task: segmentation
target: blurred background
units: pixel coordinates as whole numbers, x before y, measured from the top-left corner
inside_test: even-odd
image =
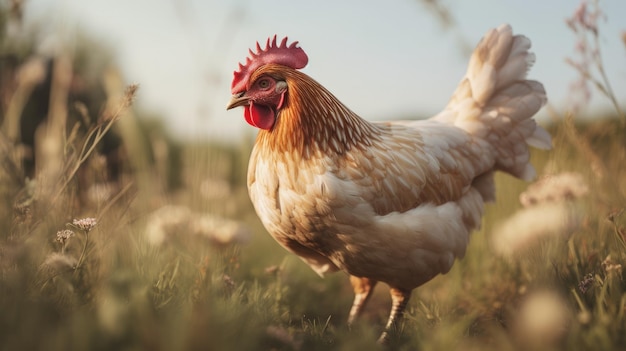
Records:
[[[531,185],[501,174],[496,176],[498,205],[488,205],[481,230],[473,233],[467,255],[448,272],[415,291],[398,335],[388,349],[479,350],[622,350],[626,342],[626,229],[626,160],[626,2],[622,0],[500,0],[295,1],[109,0],[0,0],[0,350],[360,350],[379,349],[375,341],[383,327],[390,301],[385,285],[379,284],[362,323],[349,330],[344,324],[353,295],[344,273],[322,279],[267,235],[250,204],[245,184],[247,164],[257,130],[245,123],[242,111],[226,111],[233,71],[256,43],[276,34],[299,42],[310,58],[304,71],[327,88],[356,113],[370,120],[425,118],[442,110],[463,75],[472,49],[487,30],[506,22],[531,39],[537,61],[529,76],[544,83],[550,101],[537,117],[553,136],[553,150],[531,153],[540,179]]]
[[[216,138],[225,140],[255,134],[237,113],[226,113],[224,107],[229,98],[232,72],[245,58],[249,48],[275,34],[299,41],[310,57],[309,64],[304,71],[328,88],[354,111],[371,120],[427,117],[441,110],[464,73],[469,53],[487,30],[509,22],[515,31],[531,38],[537,61],[531,72],[532,77],[542,79],[552,106],[562,112],[579,103],[569,95],[571,84],[578,80],[577,72],[564,63],[566,58],[577,55],[576,37],[565,24],[578,4],[569,0],[540,1],[490,0],[465,1],[399,0],[390,3],[375,1],[344,1],[298,2],[282,0],[259,1],[142,0],[124,1],[28,0],[22,5],[23,18],[7,36],[31,35],[36,41],[34,51],[50,56],[57,50],[75,50],[82,38],[89,38],[89,45],[107,54],[109,61],[121,70],[125,81],[141,84],[136,106],[163,119],[169,132],[178,138]],[[626,14],[626,3],[619,0],[602,1],[603,17],[598,22],[602,27],[601,41],[606,70],[616,76],[614,87],[622,101],[626,96],[626,68],[624,64],[624,47],[621,43],[624,27],[619,14]],[[609,109],[606,99],[593,97],[586,112]]]

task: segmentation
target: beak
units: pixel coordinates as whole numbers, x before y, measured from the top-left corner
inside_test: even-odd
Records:
[[[249,97],[245,96],[245,91],[240,93],[233,95],[231,99],[226,107],[227,110],[229,110],[236,107],[247,105],[249,102]]]

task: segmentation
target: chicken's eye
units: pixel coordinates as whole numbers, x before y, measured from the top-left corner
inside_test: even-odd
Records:
[[[268,89],[270,86],[270,80],[266,78],[264,79],[259,80],[257,84],[259,88],[264,89]]]

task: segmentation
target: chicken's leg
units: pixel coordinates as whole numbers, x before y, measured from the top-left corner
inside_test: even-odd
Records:
[[[378,340],[379,343],[384,344],[389,340],[390,333],[403,314],[411,295],[411,290],[408,290],[396,288],[391,288],[390,292],[392,300],[392,306],[389,318],[385,329]]]
[[[352,326],[352,325],[361,313],[364,307],[372,293],[377,281],[371,279],[358,277],[354,276],[350,276],[350,281],[353,287],[355,294],[354,302],[350,311],[348,321],[348,326]]]

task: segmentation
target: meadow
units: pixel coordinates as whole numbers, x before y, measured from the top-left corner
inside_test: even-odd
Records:
[[[369,350],[386,349],[376,343],[389,311],[390,302],[385,285],[378,286],[362,320],[349,331],[346,322],[353,295],[346,275],[338,272],[322,280],[295,256],[287,253],[266,233],[252,209],[245,186],[245,172],[252,141],[244,137],[239,143],[224,145],[207,142],[174,142],[138,116],[132,105],[138,86],[126,86],[114,71],[103,72],[105,91],[100,94],[104,108],[94,109],[77,101],[67,103],[72,89],[66,72],[73,62],[61,59],[52,64],[49,119],[35,134],[35,146],[25,146],[17,127],[36,85],[39,66],[20,63],[24,69],[14,85],[2,87],[5,101],[0,139],[0,350]],[[626,119],[615,100],[615,109],[602,118],[582,121],[576,113],[561,116],[555,113],[548,128],[554,139],[552,151],[533,151],[532,159],[540,177],[532,185],[499,173],[497,177],[497,203],[488,205],[481,230],[473,233],[466,257],[456,263],[452,271],[415,290],[406,315],[387,348],[401,350],[619,350],[626,348],[626,281],[622,267],[626,259]],[[114,131],[125,147],[115,158],[105,156],[106,135]],[[586,76],[609,100],[614,97],[604,77]],[[26,160],[36,155],[33,178]],[[16,57],[29,57],[26,52],[16,52]],[[114,173],[111,164],[121,160]]]
[[[0,344],[2,349],[91,350],[149,349],[164,350],[204,349],[227,350],[253,350],[378,349],[375,341],[385,321],[390,302],[384,286],[379,287],[362,322],[350,331],[345,325],[352,294],[346,275],[339,273],[321,280],[304,263],[278,246],[264,231],[251,208],[240,174],[250,145],[236,149],[203,145],[183,147],[183,172],[183,185],[173,192],[155,191],[163,181],[157,172],[129,176],[128,184],[115,193],[89,204],[81,203],[78,185],[62,181],[46,191],[12,183],[6,169],[2,176],[3,207],[1,254]],[[537,195],[533,206],[524,209],[518,198],[528,185],[504,175],[498,177],[498,204],[488,206],[481,231],[474,233],[466,256],[451,271],[416,290],[404,322],[391,347],[399,349],[439,349],[516,350],[520,349],[617,350],[625,345],[626,286],[621,266],[625,256],[623,207],[626,190],[624,128],[614,121],[576,127],[565,122],[551,129],[555,136],[555,150],[532,155],[541,173],[575,172],[574,180],[563,176],[547,190],[549,196]],[[507,227],[505,219],[530,210],[532,217]],[[148,174],[155,177],[149,187],[137,183]],[[551,210],[555,204],[563,204],[565,212]],[[71,171],[73,159],[62,168]]]

